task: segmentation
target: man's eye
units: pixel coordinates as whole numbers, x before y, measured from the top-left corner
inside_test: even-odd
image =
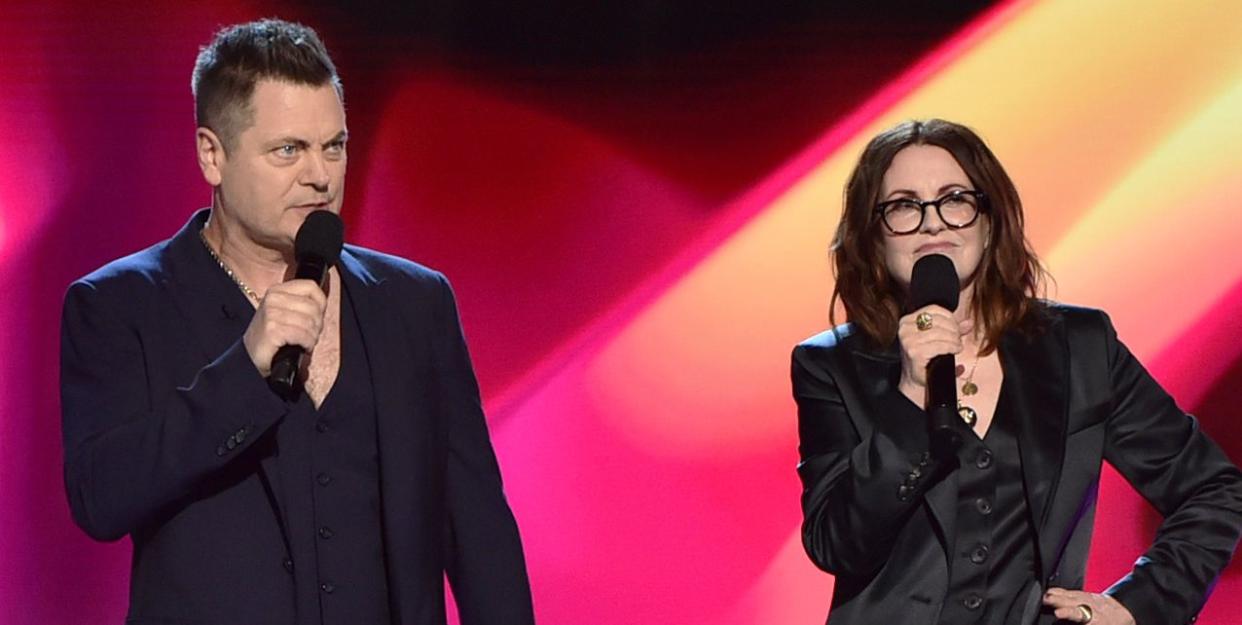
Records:
[[[290,144],[286,144],[277,148],[276,152],[281,156],[294,156],[297,152],[297,146]]]

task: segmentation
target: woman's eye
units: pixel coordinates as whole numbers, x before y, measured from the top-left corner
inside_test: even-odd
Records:
[[[941,204],[952,206],[957,206],[961,207],[973,205],[974,197],[961,193],[953,193],[945,198]]]

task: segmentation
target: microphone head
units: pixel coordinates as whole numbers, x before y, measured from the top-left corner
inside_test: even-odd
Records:
[[[959,304],[960,282],[954,265],[951,259],[941,254],[930,254],[920,258],[914,265],[911,278],[909,297],[910,310],[914,310],[930,305],[938,305],[950,311],[955,311]]]
[[[305,259],[313,258],[322,261],[326,267],[335,265],[339,257],[343,243],[343,223],[339,216],[327,210],[315,210],[308,215],[296,234],[295,243],[295,259],[300,263]]]

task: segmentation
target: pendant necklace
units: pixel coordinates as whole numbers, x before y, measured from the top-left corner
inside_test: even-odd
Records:
[[[973,379],[980,355],[976,352],[976,357],[970,371],[961,387],[958,399],[958,412],[959,416],[968,426],[973,428],[978,420],[977,412],[971,407],[962,403],[962,397],[969,397],[974,395],[979,391],[977,386],[973,381]]]

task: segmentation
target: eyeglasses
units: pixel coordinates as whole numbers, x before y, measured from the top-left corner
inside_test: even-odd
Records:
[[[900,198],[879,203],[874,210],[881,216],[886,227],[894,234],[908,234],[918,231],[923,224],[928,206],[934,207],[941,221],[951,229],[959,229],[969,227],[976,221],[979,214],[987,208],[987,197],[984,192],[976,190],[957,190],[936,199],[924,201],[912,198]]]

